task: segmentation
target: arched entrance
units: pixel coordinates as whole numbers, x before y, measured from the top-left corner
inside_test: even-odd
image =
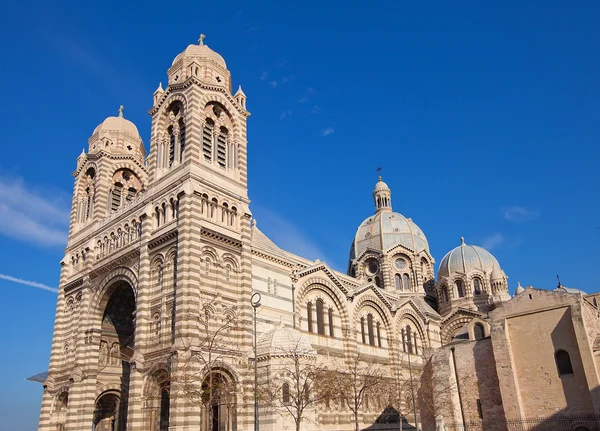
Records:
[[[147,410],[146,421],[146,429],[149,431],[168,431],[169,427],[170,401],[170,377],[167,371],[160,370],[153,373],[148,379],[145,392]]]
[[[207,375],[202,384],[202,394],[203,410],[202,431],[233,431],[236,429],[235,412],[235,384],[231,376],[219,370],[214,370]]]
[[[100,310],[104,308],[102,316],[97,378],[99,384],[110,387],[111,391],[101,395],[96,402],[94,418],[94,431],[126,431],[127,424],[128,397],[130,378],[130,366],[129,361],[133,355],[134,347],[135,318],[136,304],[134,292],[131,286],[125,281],[117,281],[105,293],[99,305]]]
[[[93,431],[115,431],[119,430],[120,419],[120,399],[119,394],[113,391],[111,391],[103,394],[97,399],[94,412]]]

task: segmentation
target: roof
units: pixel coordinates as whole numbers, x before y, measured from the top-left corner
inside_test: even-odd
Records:
[[[461,245],[455,248],[446,254],[442,260],[438,272],[438,276],[448,276],[453,273],[465,273],[470,270],[478,270],[485,272],[489,275],[496,269],[501,272],[500,265],[495,257],[485,249],[478,246],[465,244],[464,239],[461,237]]]
[[[281,323],[277,327],[261,335],[257,342],[257,357],[266,356],[284,356],[292,354],[311,355],[317,354],[313,348],[307,335],[296,329],[290,328]]]

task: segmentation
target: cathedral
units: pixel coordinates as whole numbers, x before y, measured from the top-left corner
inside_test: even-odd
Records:
[[[207,46],[203,37],[176,56],[168,70],[168,84],[154,91],[149,155],[135,125],[125,118],[122,108],[95,127],[76,165],[68,244],[61,265],[60,282],[48,375],[44,382],[39,431],[139,431],[249,431],[254,429],[255,369],[264,381],[274,363],[286,355],[285,346],[299,347],[319,361],[334,361],[358,354],[365,362],[394,364],[403,379],[428,379],[438,385],[440,380],[453,381],[458,390],[434,398],[445,399],[450,409],[434,406],[427,418],[422,407],[433,391],[416,396],[408,389],[397,406],[408,428],[440,429],[448,423],[509,416],[495,407],[519,391],[518,376],[504,392],[501,379],[489,377],[488,386],[470,389],[470,406],[460,396],[461,370],[451,374],[452,365],[472,359],[473,351],[459,346],[494,341],[495,322],[508,319],[505,305],[518,300],[531,311],[531,298],[543,295],[533,288],[521,289],[513,300],[508,293],[508,278],[492,253],[462,240],[440,260],[436,276],[427,238],[415,221],[393,210],[391,190],[380,176],[372,191],[373,210],[358,227],[351,246],[347,274],[333,270],[326,262],[308,260],[280,248],[262,232],[252,216],[247,186],[247,100],[241,86],[233,93],[231,74],[223,57]],[[355,424],[343,404],[328,401],[313,406],[301,430],[352,430]],[[600,332],[595,297],[593,304],[580,293],[562,290],[558,299],[546,299],[561,309],[572,303],[593,321],[594,334]],[[262,431],[295,429],[294,422],[258,401],[258,421]],[[364,402],[360,413],[361,430],[375,423],[386,403]],[[598,378],[594,343],[585,351],[581,332],[576,332],[587,359],[571,364]],[[485,363],[492,364],[513,337],[506,335],[491,348]],[[597,411],[600,401],[582,396],[592,412]],[[497,398],[486,400],[486,392],[497,392]],[[593,387],[588,375],[586,386]]]

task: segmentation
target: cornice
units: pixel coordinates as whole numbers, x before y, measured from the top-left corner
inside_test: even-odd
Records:
[[[211,230],[207,228],[202,228],[200,234],[205,238],[218,242],[226,244],[237,249],[242,249],[242,242],[238,240],[233,239],[215,231]]]
[[[340,281],[330,268],[324,263],[319,263],[315,266],[306,268],[304,270],[300,270],[297,275],[297,278],[302,278],[312,274],[320,271],[324,272],[333,283],[348,297],[349,295],[349,290]]]
[[[172,92],[176,90],[183,90],[190,87],[194,84],[205,90],[223,94],[236,110],[240,114],[247,118],[251,115],[248,111],[241,107],[229,92],[223,86],[205,84],[196,77],[192,76],[179,83],[169,84],[162,95],[159,100],[148,112],[151,115],[155,115]]]
[[[91,153],[86,154],[86,161],[79,166],[72,174],[73,177],[77,177],[81,171],[86,165],[90,161],[95,162],[100,160],[104,157],[113,160],[124,160],[131,161],[143,171],[147,175],[149,174],[147,167],[131,154],[112,154],[102,149],[96,153]]]
[[[84,277],[81,277],[77,279],[76,280],[69,283],[64,286],[63,289],[64,292],[67,293],[83,285]]]
[[[158,246],[167,242],[177,237],[178,233],[178,232],[177,228],[175,228],[170,231],[163,234],[157,238],[156,238],[152,240],[148,243],[148,249],[151,250]]]
[[[456,309],[456,310],[446,317],[442,319],[442,325],[446,324],[456,316],[458,315],[462,315],[472,317],[485,318],[485,315],[483,313],[477,312],[470,310],[468,310],[461,308]]]
[[[89,275],[90,279],[93,279],[99,276],[108,272],[116,267],[120,266],[131,261],[135,258],[139,256],[139,249],[135,248],[115,258],[114,255],[109,255],[101,260],[110,259],[105,264],[91,271]]]

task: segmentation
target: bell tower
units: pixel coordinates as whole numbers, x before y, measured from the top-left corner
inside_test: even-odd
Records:
[[[250,113],[246,109],[246,96],[240,86],[234,96],[232,92],[231,75],[223,58],[204,43],[205,35],[201,34],[197,44],[190,45],[174,59],[168,71],[168,86],[163,90],[161,83],[154,94],[154,104],[150,112],[152,116],[151,151],[148,159],[151,181],[159,181],[166,176],[170,178],[183,166],[221,188],[229,190],[238,196],[247,198],[247,161],[246,120]]]

